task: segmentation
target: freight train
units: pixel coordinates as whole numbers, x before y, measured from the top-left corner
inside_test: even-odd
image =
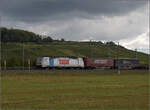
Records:
[[[64,68],[81,69],[107,69],[105,68],[110,69],[118,69],[116,68],[125,69],[134,69],[138,67],[139,67],[139,60],[137,59],[131,59],[127,58],[121,59],[112,59],[96,58],[85,58],[69,57],[41,57],[37,58],[36,66],[39,68]]]

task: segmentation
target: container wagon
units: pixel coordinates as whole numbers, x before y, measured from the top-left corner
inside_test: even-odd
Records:
[[[140,63],[139,65],[139,60],[137,59],[131,59],[125,58],[127,59],[114,59],[114,65],[116,70],[118,67],[119,66],[120,69],[133,69],[139,67]],[[120,65],[118,65],[118,64],[119,64]]]
[[[95,69],[100,68],[98,69],[102,68],[101,69],[107,68],[111,69],[114,68],[114,60],[113,59],[109,59],[95,58],[83,58],[84,62],[85,68]]]

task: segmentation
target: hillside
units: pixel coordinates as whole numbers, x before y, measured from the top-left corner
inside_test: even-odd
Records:
[[[130,50],[129,50],[121,46],[118,46],[112,42],[103,43],[101,42],[82,42],[64,41],[60,41],[54,40],[50,42],[39,41],[41,42],[23,42],[25,43],[17,42],[3,42],[2,45],[2,66],[4,66],[4,62],[6,59],[7,65],[7,67],[19,67],[23,65],[23,55],[24,57],[24,65],[27,66],[28,64],[27,62],[29,58],[31,61],[31,65],[34,66],[35,66],[36,58],[42,56],[68,56],[83,57],[102,58],[118,58],[116,57],[123,58],[136,58],[136,55],[142,65],[143,64],[148,64],[148,55],[140,52],[135,53],[137,52]],[[28,38],[30,38],[30,35],[28,35]],[[3,39],[6,36],[2,36]],[[35,35],[37,34],[32,33]],[[12,32],[14,31],[12,30],[11,30]],[[16,33],[18,33],[17,30]],[[27,32],[25,31],[24,31],[25,33]]]
[[[24,46],[20,43],[12,43],[2,44],[2,62],[4,62],[4,60],[7,60],[7,66],[11,67],[14,66],[20,66],[22,65],[23,49],[24,47],[24,52],[25,64],[27,67],[27,60],[30,59],[32,64],[33,67],[35,63],[37,57],[44,56],[68,56],[83,57],[102,58],[117,58],[117,56],[120,58],[135,58],[136,56],[135,52],[120,46],[118,47],[115,45],[103,44],[99,43],[93,43],[93,45],[92,45],[89,43],[80,43],[76,42],[72,43],[65,42],[63,43],[59,43],[43,44],[25,43]],[[140,63],[143,64],[148,64],[148,55],[141,53],[138,52],[137,54],[137,58],[140,59]],[[118,56],[117,54],[118,52]]]

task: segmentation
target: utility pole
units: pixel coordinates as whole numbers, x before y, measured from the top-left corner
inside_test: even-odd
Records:
[[[4,61],[4,70],[8,69],[7,68],[7,63],[5,59]]]
[[[118,73],[120,76],[120,66],[119,53],[119,41],[118,44],[117,54],[118,66]]]
[[[21,45],[23,45],[22,50],[22,68],[24,71],[24,43]]]
[[[91,42],[92,44],[91,39],[89,45],[90,50],[89,54],[90,52],[90,58],[92,58],[92,47]]]
[[[148,56],[149,62],[149,74],[150,72],[150,34],[149,30],[150,32],[150,28],[148,31],[149,41],[149,48],[148,52],[149,52]],[[150,11],[150,9],[150,1],[148,0],[148,5]],[[150,27],[150,22],[149,24],[149,29]],[[150,104],[149,102],[149,106],[150,108]],[[150,12],[149,10],[148,13],[150,13]],[[150,73],[149,76],[150,78]],[[150,17],[149,18],[150,20]],[[149,81],[149,83],[150,83],[150,82]],[[149,88],[149,90],[150,90],[150,89]]]
[[[137,47],[135,50],[135,57],[137,60]]]
[[[107,49],[107,57],[110,58],[110,51],[109,47],[109,43],[110,42],[106,43]]]
[[[1,50],[2,45],[1,41],[2,33],[1,29],[2,29],[1,25],[1,21],[2,19],[0,15],[0,74],[1,76],[1,71],[2,69],[1,64],[2,60],[1,56],[2,48]]]
[[[1,51],[2,53],[1,48],[1,15],[0,17],[0,75],[1,73],[1,61],[2,63],[1,58]]]
[[[90,39],[90,43],[91,53],[91,59],[92,57],[92,41]]]
[[[30,73],[30,59],[28,59],[28,63],[29,69],[28,67]]]

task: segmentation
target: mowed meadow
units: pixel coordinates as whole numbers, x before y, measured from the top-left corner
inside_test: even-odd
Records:
[[[31,73],[27,72],[9,73],[4,72],[6,73],[2,73],[1,82],[1,92],[2,90],[1,99],[2,109],[135,109],[148,110],[149,104],[149,78],[148,72],[121,72],[120,76],[116,73],[104,72],[44,72],[38,72]]]

